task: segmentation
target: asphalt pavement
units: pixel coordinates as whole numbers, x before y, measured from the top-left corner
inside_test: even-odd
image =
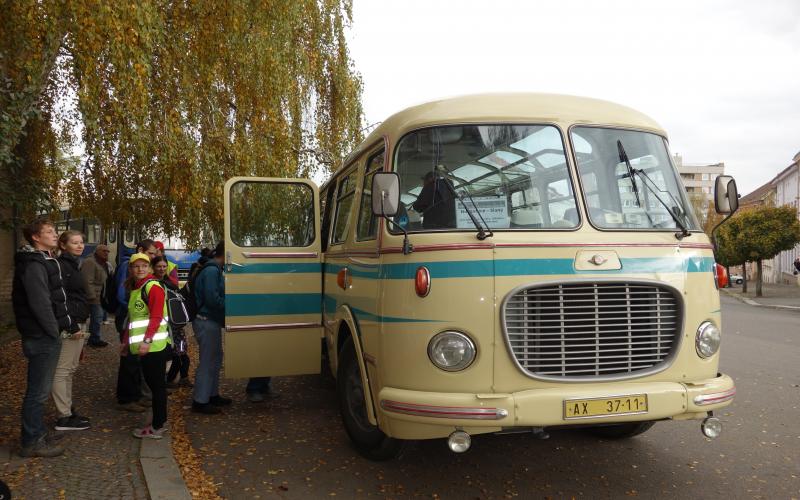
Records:
[[[339,418],[332,380],[323,376],[277,378],[275,386],[282,396],[271,402],[256,404],[245,402],[241,381],[224,381],[223,391],[237,400],[222,416],[187,416],[187,429],[194,447],[204,453],[203,468],[214,479],[220,495],[227,498],[412,498],[623,498],[800,498],[800,421],[797,417],[800,393],[800,313],[758,307],[723,296],[723,340],[721,369],[735,378],[738,391],[734,404],[719,414],[724,424],[722,435],[714,441],[701,435],[699,421],[661,422],[639,437],[623,441],[602,441],[576,431],[555,431],[548,440],[540,440],[529,434],[474,436],[472,450],[462,455],[451,454],[443,440],[412,442],[402,457],[394,461],[377,463],[363,459],[351,448]]]

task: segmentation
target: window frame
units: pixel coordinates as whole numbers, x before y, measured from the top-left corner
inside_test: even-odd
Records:
[[[372,214],[371,202],[372,198],[371,187],[371,181],[374,173],[385,170],[387,158],[386,157],[386,148],[383,146],[368,156],[364,166],[364,174],[362,177],[362,184],[359,201],[359,209],[357,218],[356,237],[356,241],[371,241],[377,239],[379,231],[379,216]],[[362,221],[363,223],[362,214],[367,210],[371,216],[369,218],[370,224],[374,221],[373,231],[364,237],[361,236]],[[381,167],[370,170],[370,165],[372,161],[378,157],[382,157],[383,163]],[[369,198],[370,202],[365,209],[364,202],[368,193],[369,191]]]
[[[341,201],[351,196],[355,203],[356,193],[358,187],[356,178],[353,184],[352,190],[345,193],[341,193],[341,189],[349,178],[355,174],[357,178],[358,167],[357,163],[337,177],[335,185],[335,193],[333,197],[335,204],[334,212],[331,220],[330,235],[330,245],[340,245],[345,243],[348,239],[350,227],[349,220],[353,212],[353,203],[348,209],[348,213],[343,219],[345,226],[341,240],[336,240],[336,232],[340,219]]]
[[[605,232],[656,232],[661,233],[670,232],[674,233],[677,228],[606,228],[597,226],[589,215],[589,204],[584,191],[584,187],[573,139],[573,128],[595,128],[616,130],[651,134],[661,139],[665,149],[667,159],[676,178],[677,187],[684,189],[684,195],[688,195],[689,191],[684,184],[677,166],[674,162],[667,137],[661,132],[647,129],[601,124],[574,123],[567,128],[567,137],[574,171],[581,194],[580,199],[583,211],[587,214],[586,218],[590,226],[598,231]],[[698,229],[688,229],[688,233],[703,233],[697,220]],[[691,216],[695,217],[692,211]]]
[[[553,127],[558,134],[564,159],[566,175],[565,177],[569,182],[572,190],[577,219],[576,225],[569,227],[525,228],[492,228],[493,231],[523,232],[527,231],[544,232],[574,232],[580,230],[583,226],[584,219],[582,211],[583,203],[580,195],[578,174],[572,150],[572,144],[569,140],[569,128],[566,132],[559,123],[543,121],[529,122],[525,121],[517,122],[485,122],[455,122],[421,126],[405,131],[396,142],[390,159],[391,165],[388,171],[397,173],[400,145],[409,135],[426,130],[447,127],[473,127],[487,126],[491,127],[510,126]],[[445,229],[409,230],[408,234],[422,234],[475,232],[476,228],[447,228]],[[473,178],[470,182],[494,175],[500,174],[502,169]],[[391,225],[387,225],[389,234],[396,235],[403,233]]]

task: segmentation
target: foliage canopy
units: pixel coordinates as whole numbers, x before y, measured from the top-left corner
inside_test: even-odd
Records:
[[[85,160],[79,165],[49,162],[63,179],[64,203],[105,223],[122,222],[186,238],[191,244],[222,232],[222,189],[226,179],[233,176],[309,176],[319,169],[332,168],[361,138],[361,82],[349,56],[344,33],[352,18],[350,0],[278,0],[255,2],[240,0],[140,1],[100,2],[93,0],[22,0],[12,3],[19,12],[1,12],[3,27],[18,23],[16,34],[2,34],[3,77],[13,91],[3,95],[1,123],[14,123],[0,150],[0,160],[5,166],[32,118],[40,115],[52,138],[67,146],[70,140],[85,147]],[[12,98],[24,101],[17,110],[5,106]],[[19,158],[42,156],[29,148]]]

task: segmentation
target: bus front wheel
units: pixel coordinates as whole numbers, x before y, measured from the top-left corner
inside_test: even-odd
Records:
[[[345,341],[339,356],[339,363],[337,373],[337,394],[341,413],[345,429],[358,452],[369,459],[378,461],[389,460],[398,456],[403,449],[404,441],[388,437],[378,427],[371,424],[368,419],[361,376],[352,336]]]

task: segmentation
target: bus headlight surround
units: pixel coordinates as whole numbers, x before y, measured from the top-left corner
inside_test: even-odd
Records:
[[[708,358],[712,356],[718,351],[721,341],[721,331],[712,323],[707,321],[700,324],[697,331],[696,338],[696,350],[699,356],[703,358]]]
[[[464,370],[474,361],[476,354],[476,349],[475,345],[468,336],[463,333],[456,331],[444,331],[435,335],[430,341],[428,345],[428,354],[429,358],[434,365],[443,370],[452,372]]]

